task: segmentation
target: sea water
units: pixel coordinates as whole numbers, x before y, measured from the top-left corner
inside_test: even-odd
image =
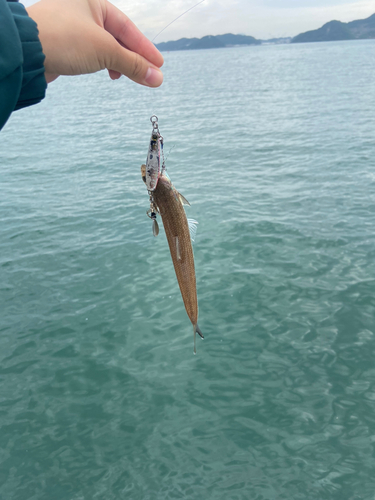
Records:
[[[363,41],[252,47],[165,53],[165,82],[160,89],[143,88],[125,79],[112,82],[105,72],[90,76],[60,78],[50,85],[43,103],[14,113],[0,135],[0,500],[134,500],[199,499],[226,500],[371,500],[375,493],[375,40]],[[193,330],[184,309],[163,230],[156,239],[146,213],[150,202],[139,171],[146,158],[153,114],[157,115],[164,140],[168,175],[191,204],[186,213],[200,223],[194,246],[199,304],[199,323],[206,340],[197,342],[197,355],[193,356]]]

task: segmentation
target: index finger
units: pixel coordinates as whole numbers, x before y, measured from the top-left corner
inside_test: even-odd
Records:
[[[104,28],[125,47],[130,50],[137,53],[142,56],[157,67],[161,67],[164,62],[163,56],[161,54],[152,42],[146,38],[129,18],[120,10],[108,1],[106,1],[106,17],[104,21]]]

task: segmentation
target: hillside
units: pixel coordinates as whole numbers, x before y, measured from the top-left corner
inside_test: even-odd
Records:
[[[316,42],[361,39],[368,39],[375,38],[375,14],[366,19],[353,21],[348,23],[344,23],[339,21],[331,21],[323,25],[321,28],[303,33],[298,35],[292,39],[291,43],[299,43]]]
[[[160,51],[169,51],[192,50],[220,48],[238,46],[245,46],[267,44],[292,43],[320,42],[359,39],[371,39],[375,38],[375,13],[366,19],[352,21],[347,23],[335,20],[328,22],[318,29],[305,32],[298,35],[291,39],[286,37],[267,40],[259,40],[251,36],[230,34],[218,35],[214,36],[210,35],[199,38],[182,38],[178,40],[158,43],[156,46]]]
[[[191,50],[208,49],[244,45],[260,45],[261,41],[251,36],[228,34],[213,36],[209,35],[199,39],[197,38],[183,38],[175,41],[163,42],[155,45],[161,51]]]

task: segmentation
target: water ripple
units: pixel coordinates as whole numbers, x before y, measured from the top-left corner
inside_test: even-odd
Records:
[[[372,499],[374,490],[375,336],[375,249],[374,140],[373,40],[338,43],[253,47],[166,54],[164,86],[154,92],[123,80],[112,82],[103,74],[55,81],[42,104],[16,113],[2,132],[0,222],[0,381],[0,497],[9,500],[105,499],[160,500],[183,498],[291,500]],[[146,214],[148,197],[140,177],[150,132],[149,116],[156,112],[165,141],[168,171],[176,186],[192,202],[187,214],[199,221],[195,250],[201,326],[205,338],[194,357],[192,328],[183,307],[163,230],[155,240]]]

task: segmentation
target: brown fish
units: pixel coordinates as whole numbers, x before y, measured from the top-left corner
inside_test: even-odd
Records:
[[[194,336],[194,353],[196,353],[195,337],[197,332],[203,339],[203,335],[198,325],[198,308],[194,259],[190,231],[194,232],[196,221],[188,221],[183,205],[189,204],[185,198],[177,191],[166,174],[162,173],[159,178],[156,188],[152,193],[154,203],[161,216],[165,230],[175,271],[187,314],[193,326]],[[141,166],[143,181],[145,181],[145,165]]]

